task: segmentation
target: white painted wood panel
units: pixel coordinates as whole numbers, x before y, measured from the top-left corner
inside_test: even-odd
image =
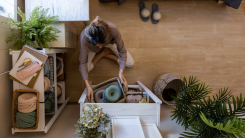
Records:
[[[106,108],[106,110],[126,110],[130,109],[135,110],[157,110],[157,104],[153,103],[94,103],[97,104],[102,108]],[[91,104],[90,103],[87,103],[83,104],[83,106],[87,104]]]
[[[149,95],[156,103],[161,104],[162,104],[162,101],[154,94],[144,85],[139,81],[137,81],[137,83],[140,87],[142,89],[148,94],[146,95]]]
[[[57,38],[57,41],[53,41],[49,43],[50,47],[57,48],[75,48],[77,47],[78,37],[76,27],[71,24],[72,23],[66,22],[61,22],[63,23],[59,23],[51,24],[51,26],[56,28],[60,30],[61,32],[56,35],[60,36]]]
[[[158,129],[155,124],[150,124],[146,125],[142,125],[142,126],[144,133],[145,137],[148,138],[162,138],[162,137]]]
[[[59,16],[58,19],[60,21],[89,21],[89,0],[25,0],[25,11],[27,19],[28,19],[31,11],[37,6],[43,6],[43,8],[49,8],[49,10],[48,14],[52,15]]]
[[[112,119],[112,134],[113,138],[145,138],[143,130],[141,124],[139,120],[139,117],[135,116],[116,116],[116,119]]]

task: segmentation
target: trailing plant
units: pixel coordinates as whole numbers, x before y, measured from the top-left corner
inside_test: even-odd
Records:
[[[245,115],[245,98],[243,99],[241,93],[240,97],[235,98],[227,88],[221,89],[217,95],[211,97],[207,95],[213,91],[209,87],[204,84],[206,83],[201,83],[193,77],[191,75],[188,82],[185,77],[183,80],[184,83],[179,86],[179,94],[176,96],[174,98],[176,108],[174,108],[172,119],[176,119],[176,122],[184,127],[184,128],[190,131],[180,134],[184,137],[199,138],[234,138],[238,137],[245,138],[245,134],[244,123],[245,119],[240,117]]]
[[[52,27],[50,24],[59,22],[58,21],[58,16],[55,16],[47,15],[49,9],[45,9],[41,7],[36,7],[30,14],[29,18],[27,21],[25,14],[18,7],[18,14],[22,19],[22,21],[20,22],[11,18],[10,15],[8,18],[11,20],[8,22],[1,22],[4,23],[9,24],[13,26],[11,29],[18,30],[13,32],[11,36],[6,39],[6,43],[12,42],[13,40],[13,46],[10,50],[18,50],[20,49],[26,44],[35,48],[36,48],[36,44],[33,42],[36,42],[40,48],[50,48],[49,43],[49,42],[53,41],[57,41],[58,33],[60,33],[60,31],[56,28]]]

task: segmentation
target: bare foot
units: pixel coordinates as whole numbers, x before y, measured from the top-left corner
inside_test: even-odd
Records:
[[[114,53],[110,50],[112,49],[106,48],[102,51],[104,56],[111,54],[112,54]]]

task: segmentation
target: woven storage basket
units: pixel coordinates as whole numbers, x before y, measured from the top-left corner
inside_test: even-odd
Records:
[[[17,129],[30,130],[34,130],[38,128],[39,116],[39,91],[32,89],[16,89],[13,93],[12,108],[12,117],[13,127]],[[33,127],[27,128],[23,128],[17,127],[16,122],[16,113],[18,110],[18,98],[21,94],[25,94],[23,93],[33,93],[37,95],[36,114],[36,125]]]
[[[120,78],[115,77],[117,78],[113,78],[109,80],[103,82],[97,85],[92,87],[92,88],[94,92],[94,96],[95,98],[95,94],[100,90],[104,90],[110,86],[112,85],[116,85],[120,87],[122,91],[121,97],[119,99],[116,103],[125,103],[126,99],[126,94],[128,90],[128,86],[127,85],[123,86],[126,88],[123,88],[122,84],[119,79]]]
[[[171,88],[176,91],[177,95],[178,93],[178,86],[180,86],[183,82],[180,78],[180,77],[176,75],[171,73],[166,73],[168,74],[163,74],[159,76],[158,76],[153,85],[153,90],[156,96],[160,99],[165,103],[169,105],[172,105],[176,102],[172,101],[167,101],[164,99],[163,98],[163,93],[164,89],[168,89]]]

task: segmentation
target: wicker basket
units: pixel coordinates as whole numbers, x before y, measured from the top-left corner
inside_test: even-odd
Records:
[[[127,85],[121,86],[124,85],[120,82],[119,78],[112,78],[112,79],[105,81],[93,87],[92,88],[94,92],[94,96],[95,98],[95,94],[100,90],[104,90],[110,86],[111,85],[116,85],[120,87],[122,91],[122,94],[118,101],[115,103],[125,103],[126,99],[126,94],[128,90],[128,86]]]
[[[180,78],[180,77],[176,75],[171,73],[166,73],[168,74],[163,74],[159,76],[158,76],[153,85],[153,90],[156,96],[160,99],[165,103],[169,105],[172,105],[176,102],[172,101],[166,101],[163,97],[163,93],[165,89],[170,89],[170,88],[174,90],[174,92],[175,90],[177,95],[178,93],[178,86],[180,86],[183,82]]]
[[[16,89],[13,93],[12,108],[12,116],[13,128],[25,130],[34,130],[38,128],[39,116],[39,91],[32,89]],[[23,93],[35,93],[37,96],[37,102],[36,106],[37,104],[36,111],[36,125],[33,127],[27,128],[23,128],[17,127],[16,122],[16,113],[18,110],[18,98],[21,94],[25,94]]]
[[[61,94],[58,96],[57,97],[58,100],[62,95],[62,88],[58,83],[57,85],[57,90],[59,88],[61,90]]]

